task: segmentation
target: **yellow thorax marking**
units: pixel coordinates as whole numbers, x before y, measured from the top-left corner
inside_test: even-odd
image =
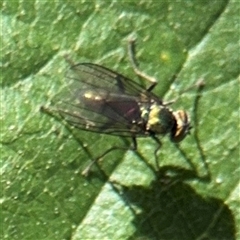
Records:
[[[165,107],[161,106],[154,104],[156,105],[151,106],[151,108],[149,114],[147,125],[147,129],[152,131],[158,134],[166,134],[170,132],[174,124],[174,118],[171,110]]]

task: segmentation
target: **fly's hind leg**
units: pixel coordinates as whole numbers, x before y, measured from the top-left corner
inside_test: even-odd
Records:
[[[96,164],[98,167],[98,168],[102,169],[101,168],[98,163],[99,163],[100,160],[104,157],[111,152],[115,150],[119,150],[126,151],[130,150],[135,151],[137,148],[137,142],[135,137],[132,137],[133,144],[131,145],[133,146],[128,147],[124,147],[114,146],[107,150],[102,154],[93,160],[92,161],[82,172],[82,175],[86,177],[88,176],[90,172],[92,167]]]
[[[82,171],[82,175],[85,177],[88,177],[90,172],[91,172],[92,167],[95,165],[97,165],[100,170],[101,168],[101,166],[100,168],[99,163],[102,159],[104,157],[111,152],[115,150],[121,150],[126,151],[124,150],[129,150],[129,148],[125,147],[120,147],[114,146],[107,150],[102,154],[96,158],[92,160],[90,164]]]

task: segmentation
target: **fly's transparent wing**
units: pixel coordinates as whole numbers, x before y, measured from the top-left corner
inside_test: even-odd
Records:
[[[107,68],[95,64],[87,63],[83,63],[81,64],[75,65],[71,67],[67,74],[67,82],[69,79],[74,80],[73,87],[80,89],[90,88],[95,89],[106,91],[117,94],[123,94],[138,97],[142,94],[144,94],[150,97],[154,94],[148,92],[140,85],[130,79]],[[81,83],[81,86],[76,86]]]
[[[62,99],[58,101],[57,107],[59,112],[64,119],[72,125],[80,129],[91,131],[115,135],[130,136],[143,136],[147,134],[145,131],[145,123],[141,113],[141,106],[150,106],[152,99],[157,99],[157,97],[150,92],[147,91],[140,85],[125,77],[113,71],[101,66],[89,63],[82,63],[71,67],[66,76],[67,92]]]

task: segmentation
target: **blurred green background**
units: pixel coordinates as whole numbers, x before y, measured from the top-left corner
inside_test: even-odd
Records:
[[[134,239],[199,239],[240,239],[239,133],[239,74],[240,70],[239,41],[239,19],[240,5],[238,1],[215,0],[167,1],[19,1],[1,0],[1,109],[0,113],[1,139],[1,239]],[[149,165],[154,168],[154,150],[157,144],[149,138],[139,140],[137,153],[129,151],[116,151],[103,158],[102,167],[109,178],[105,178],[96,167],[90,177],[85,179],[81,173],[91,160],[112,146],[131,143],[120,138],[79,131],[69,132],[63,123],[39,111],[41,106],[47,106],[63,85],[65,73],[69,66],[62,56],[67,53],[75,62],[91,62],[101,64],[138,81],[129,62],[127,51],[127,42],[129,38],[136,38],[137,58],[141,69],[150,75],[157,78],[159,82],[154,92],[166,101],[175,98],[180,91],[202,79],[207,83],[195,108],[196,89],[188,90],[171,108],[176,109],[184,109],[189,112],[193,121],[193,132],[180,144],[184,154],[180,153],[166,137],[162,139],[163,145],[159,154],[160,172],[167,172],[168,178],[160,176],[156,170],[152,171]],[[206,172],[197,144],[201,148],[211,173],[211,181],[205,181],[200,177],[192,175],[188,159],[195,166],[200,176],[204,176]],[[196,143],[196,132],[199,139]],[[111,181],[118,182],[114,186]]]

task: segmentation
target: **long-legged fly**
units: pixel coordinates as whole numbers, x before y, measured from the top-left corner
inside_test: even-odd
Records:
[[[69,89],[69,94],[57,107],[58,113],[71,125],[79,129],[89,131],[119,136],[129,137],[133,139],[133,149],[137,149],[136,137],[152,137],[158,144],[155,154],[160,149],[161,143],[156,135],[169,135],[171,141],[177,143],[183,140],[189,132],[190,128],[190,120],[188,114],[183,110],[174,111],[168,107],[170,103],[165,103],[157,96],[152,91],[157,83],[155,79],[150,77],[143,73],[137,68],[133,54],[133,42],[129,43],[130,56],[135,72],[142,77],[150,81],[151,85],[146,89],[139,84],[124,76],[105,67],[96,64],[88,63],[72,64],[66,76],[67,85]],[[102,157],[114,149],[119,147],[113,147],[100,156]],[[89,171],[91,164],[85,173]],[[92,162],[96,162],[99,158]]]

